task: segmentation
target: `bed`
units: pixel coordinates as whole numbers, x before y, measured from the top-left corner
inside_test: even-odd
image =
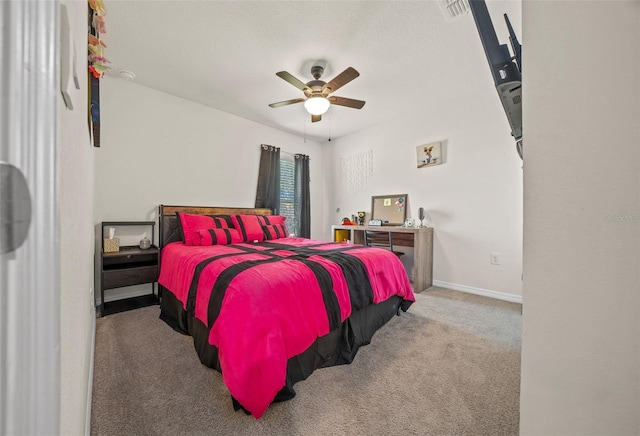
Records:
[[[160,276],[158,280],[161,311],[160,318],[176,330],[192,336],[196,351],[202,363],[221,372],[225,384],[231,395],[233,407],[260,419],[271,403],[295,397],[294,383],[308,378],[315,369],[353,362],[360,346],[369,344],[375,332],[395,315],[407,310],[415,298],[404,267],[393,253],[377,248],[292,237],[286,230],[283,217],[275,216],[267,209],[174,206],[159,205]]]

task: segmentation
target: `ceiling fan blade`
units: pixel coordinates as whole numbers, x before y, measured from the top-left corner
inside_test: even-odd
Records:
[[[298,99],[293,99],[279,102],[275,103],[269,104],[270,107],[275,108],[276,108],[292,104],[299,103],[305,101],[305,99],[303,98],[296,98]]]
[[[289,73],[285,71],[281,71],[276,73],[276,75],[280,77],[286,81],[299,89],[303,91],[309,87],[303,82],[298,79]]]
[[[351,67],[349,67],[341,73],[332,80],[323,86],[322,91],[326,95],[336,91],[336,90],[345,85],[354,79],[359,76],[359,72]]]
[[[353,99],[335,96],[328,97],[331,104],[333,104],[353,108],[360,109],[364,106],[366,102],[364,101]]]
[[[316,122],[321,121],[322,117],[321,115],[313,115],[312,113],[311,117],[311,121],[314,122]]]

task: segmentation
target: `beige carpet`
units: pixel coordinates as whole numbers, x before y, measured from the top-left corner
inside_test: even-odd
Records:
[[[190,337],[179,335],[158,318],[159,308],[154,306],[99,318],[97,324],[91,429],[91,435],[432,435],[517,435],[519,422],[519,402],[521,315],[520,305],[439,288],[431,288],[417,296],[417,301],[408,312],[394,318],[376,333],[370,345],[361,348],[353,364],[317,370],[310,378],[295,385],[297,396],[292,400],[272,405],[260,420],[233,410],[230,398],[219,373],[200,364]]]

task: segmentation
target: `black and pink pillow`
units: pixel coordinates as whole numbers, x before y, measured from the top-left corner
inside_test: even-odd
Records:
[[[182,231],[184,242],[187,245],[194,245],[192,240],[194,233],[200,230],[212,229],[229,228],[229,223],[225,217],[217,217],[205,215],[191,214],[177,212]]]
[[[272,240],[289,237],[289,232],[284,224],[272,224],[270,225],[263,225],[262,227],[265,239],[268,240]]]
[[[242,214],[238,215],[232,215],[231,219],[234,228],[238,231],[245,242],[263,241],[265,237],[263,226],[278,225],[284,225],[286,217],[278,215],[249,215]]]
[[[242,242],[242,238],[237,230],[228,228],[211,228],[207,229],[204,229],[194,232],[191,239],[192,245],[196,246],[225,245],[238,243]]]
[[[286,219],[286,217],[278,215],[259,215],[258,218],[259,223],[264,226],[265,225],[271,225],[284,224]]]
[[[234,227],[240,234],[244,242],[264,241],[264,236],[259,218],[263,216],[253,215],[242,215],[232,215],[231,218]]]

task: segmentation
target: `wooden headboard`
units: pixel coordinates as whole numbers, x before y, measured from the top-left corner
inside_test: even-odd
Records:
[[[257,215],[272,215],[272,209],[256,208],[240,208],[218,207],[186,206],[178,206],[160,205],[158,213],[159,225],[159,247],[161,248],[171,242],[182,240],[181,230],[176,212],[204,215],[234,215],[238,214]]]

